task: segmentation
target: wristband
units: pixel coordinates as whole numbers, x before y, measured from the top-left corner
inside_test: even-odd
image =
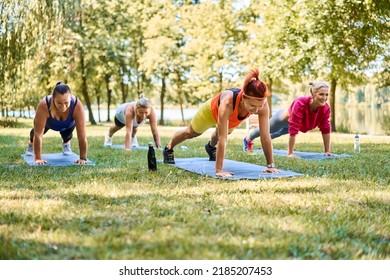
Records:
[[[267,168],[275,168],[275,164],[273,163],[269,164],[268,163]]]
[[[80,161],[81,160],[87,161],[87,158],[85,157],[80,157]]]

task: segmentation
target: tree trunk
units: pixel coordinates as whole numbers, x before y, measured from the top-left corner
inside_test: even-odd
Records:
[[[111,103],[112,91],[110,88],[109,84],[111,76],[107,74],[105,77],[106,86],[107,94],[107,122],[111,122],[110,117],[110,107]]]
[[[85,100],[86,104],[89,114],[89,118],[90,122],[92,125],[96,125],[97,124],[95,120],[94,120],[91,103],[88,93],[87,81],[85,71],[84,52],[83,48],[81,46],[79,50],[80,54],[80,63],[82,78],[82,93]]]
[[[125,103],[126,102],[125,95],[125,86],[123,82],[123,78],[122,77],[122,82],[120,84],[122,95],[122,103]]]
[[[162,86],[160,96],[160,118],[159,123],[160,125],[164,125],[165,124],[164,119],[164,101],[166,93],[166,78],[167,74],[165,73],[163,73],[162,78]]]
[[[177,77],[176,82],[178,96],[179,106],[180,104],[181,117],[182,119],[180,125],[185,125],[184,113],[183,106],[183,102],[181,86],[181,79],[180,72],[178,69],[176,72]]]
[[[92,110],[91,103],[88,93],[87,80],[86,75],[86,71],[84,51],[84,48],[80,43],[79,48],[80,64],[82,79],[82,85],[81,85],[83,97],[84,97],[89,114],[89,118],[90,122],[92,125],[96,125],[96,121],[94,119]],[[82,12],[80,12],[80,16],[79,23],[80,24],[79,29],[80,34],[84,37],[83,30],[83,23]]]
[[[97,103],[98,117],[98,122],[101,123],[100,105],[100,98],[101,100],[100,93],[100,85],[97,89],[96,87],[95,95],[96,94]]]
[[[273,82],[272,78],[269,78],[269,82],[267,84],[268,89],[270,94],[268,98],[267,99],[268,104],[269,108],[269,115],[270,113],[269,117],[272,117],[272,104],[273,106],[272,101],[272,86]]]
[[[224,90],[223,87],[223,73],[221,73],[223,72],[219,73],[219,88],[218,92],[222,92]]]
[[[337,80],[334,78],[332,78],[331,81],[330,94],[330,98],[329,102],[331,110],[331,126],[332,132],[336,132],[336,126],[335,121],[336,117],[335,110],[335,99],[336,101],[335,95],[337,83]]]
[[[123,77],[122,79],[121,85],[122,97],[122,103],[126,103],[128,97],[129,87],[128,85],[123,82]]]

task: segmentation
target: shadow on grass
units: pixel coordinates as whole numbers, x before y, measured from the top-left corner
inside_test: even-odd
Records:
[[[229,214],[243,211],[238,207],[232,207],[226,214],[216,211],[204,211],[203,205],[198,205],[196,209],[189,207],[187,201],[178,201],[169,207],[169,198],[159,195],[123,196],[119,198],[109,198],[96,195],[92,196],[82,196],[66,196],[60,197],[85,208],[99,208],[104,210],[91,214],[70,212],[65,216],[59,216],[55,214],[50,216],[34,215],[30,213],[22,214],[13,212],[5,213],[0,219],[2,225],[22,225],[23,231],[14,231],[0,236],[1,259],[203,259],[348,259],[371,258],[382,259],[389,255],[389,237],[363,228],[358,228],[347,221],[352,218],[335,213],[324,214],[323,209],[300,209],[295,213],[291,213],[288,205],[266,210],[258,209],[251,213],[251,218],[259,221],[242,225]],[[294,220],[300,211],[310,211],[313,220],[318,219],[322,228],[314,232],[307,230],[303,232],[272,224],[277,220],[283,219]],[[38,225],[43,225],[37,240],[23,239],[17,236],[34,235]],[[54,242],[46,242],[38,240],[48,235],[54,236],[58,233],[60,237]],[[371,214],[367,212],[365,216],[359,217],[360,222],[372,222]],[[302,221],[302,226],[310,225],[316,221]],[[109,205],[113,208],[102,208]],[[122,204],[128,202],[129,207]],[[248,214],[243,212],[245,219]]]
[[[22,240],[22,239],[0,236],[0,259],[5,260],[34,260],[57,259],[83,259],[83,255],[79,252],[91,251],[91,247],[87,246],[87,247],[82,246],[68,245],[63,246],[55,243],[46,242],[42,242],[34,240]],[[59,248],[64,251],[71,252],[71,254],[63,255],[58,255]]]
[[[169,166],[159,164],[157,172],[147,172],[146,151],[127,152],[122,150],[102,149],[102,137],[89,137],[90,149],[89,157],[98,164],[94,167],[30,167],[24,164],[20,156],[24,151],[26,137],[1,136],[0,152],[0,190],[4,192],[4,197],[22,203],[22,199],[31,199],[44,206],[47,199],[57,199],[65,203],[43,215],[38,208],[32,208],[36,213],[28,213],[28,208],[21,213],[11,208],[0,216],[0,250],[2,258],[13,259],[72,259],[199,259],[203,258],[226,259],[353,259],[362,258],[381,259],[390,256],[388,234],[381,234],[389,208],[388,201],[368,197],[353,200],[340,197],[335,210],[327,210],[328,194],[344,196],[354,184],[362,187],[361,191],[372,191],[372,185],[366,183],[378,182],[386,187],[389,180],[389,161],[384,151],[373,144],[371,154],[361,154],[350,159],[322,162],[301,161],[292,159],[278,159],[278,166],[307,174],[306,178],[294,180],[275,180],[271,183],[243,182],[237,183],[203,177]],[[262,204],[261,196],[266,190],[270,198],[283,195],[292,195],[297,200],[308,195],[322,201],[320,205],[302,205],[295,203]],[[29,234],[34,235],[37,225],[42,225],[41,235],[61,233],[55,244],[41,241],[39,236],[28,239],[24,237]],[[228,151],[228,158],[260,164],[264,162],[264,156],[249,159],[243,152]],[[187,157],[205,154],[203,143],[192,142],[189,153],[178,151],[178,157]],[[47,152],[59,152],[60,136],[44,139],[44,145]],[[141,188],[142,194],[124,194],[129,188]],[[302,227],[301,231],[287,225],[291,221]],[[112,185],[120,192],[113,198],[110,191]],[[108,194],[95,194],[103,191],[94,185],[100,186]],[[75,240],[67,240],[64,236],[73,236]],[[323,186],[312,185],[324,181]],[[180,190],[197,190],[187,193]]]

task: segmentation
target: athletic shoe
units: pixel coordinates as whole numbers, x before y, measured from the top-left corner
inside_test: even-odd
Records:
[[[212,147],[210,144],[210,142],[209,142],[205,145],[205,149],[209,156],[209,161],[216,161],[216,149],[217,151],[216,147]]]
[[[105,135],[104,147],[112,147],[112,137],[109,137],[109,135]]]
[[[131,146],[134,147],[139,147],[138,140],[137,141],[137,137],[135,134],[133,138],[132,136]]]
[[[27,156],[34,156],[33,150],[33,146],[32,143],[29,143],[26,149],[25,154]]]
[[[244,143],[243,150],[246,151],[252,152],[253,150],[253,141],[249,140],[247,140],[246,136],[243,140]]]
[[[70,142],[66,143],[63,143],[62,146],[62,150],[64,155],[69,155],[73,154],[72,150],[71,149]]]
[[[168,149],[166,146],[163,150],[164,163],[171,164],[175,164],[174,157],[174,153],[173,149]]]

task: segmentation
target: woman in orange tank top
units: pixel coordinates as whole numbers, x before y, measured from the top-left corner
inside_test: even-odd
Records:
[[[174,153],[173,148],[177,145],[186,140],[199,136],[209,128],[216,124],[217,126],[205,148],[209,156],[210,161],[216,161],[216,175],[220,177],[230,177],[235,174],[223,170],[223,162],[227,140],[227,136],[238,125],[252,114],[258,114],[259,127],[261,127],[261,140],[263,149],[267,163],[267,167],[263,172],[274,173],[280,172],[275,167],[273,156],[273,149],[271,139],[269,132],[269,108],[266,99],[269,95],[267,87],[265,83],[259,80],[259,71],[253,68],[246,77],[242,89],[235,88],[223,91],[211,99],[207,101],[201,106],[188,127],[183,130],[176,132],[163,150],[164,159],[164,163],[174,164]]]

